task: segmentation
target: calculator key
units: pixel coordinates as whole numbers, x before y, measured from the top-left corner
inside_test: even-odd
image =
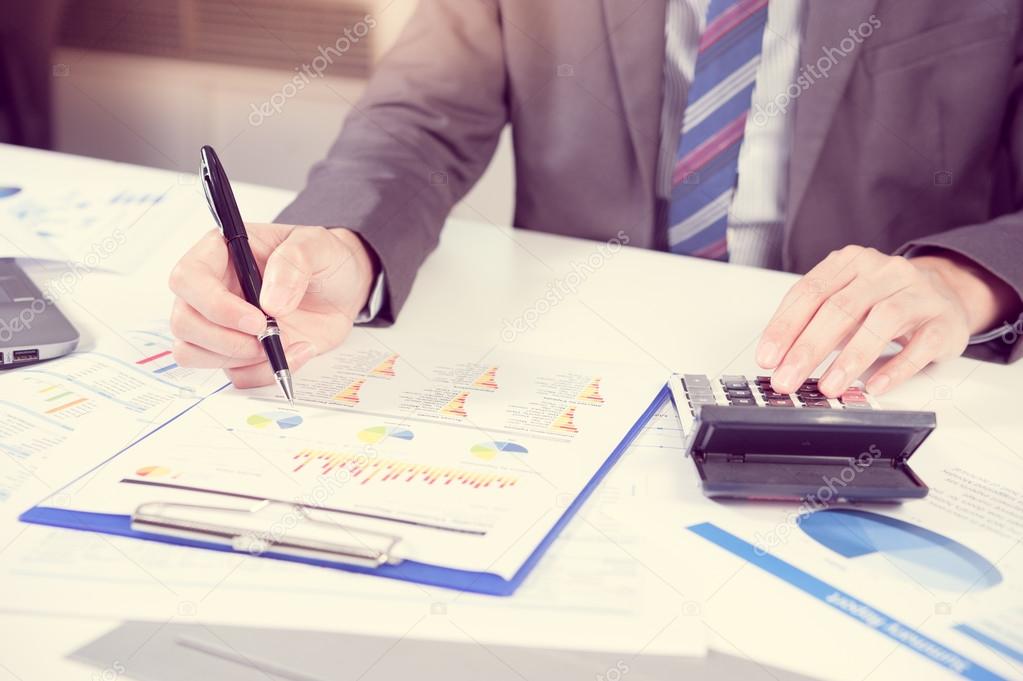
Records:
[[[765,400],[772,399],[789,399],[789,395],[775,392],[771,389],[768,388],[764,389],[759,390],[763,396]]]
[[[774,407],[795,407],[791,399],[785,398],[773,398],[766,400],[766,405]]]
[[[691,388],[686,391],[688,395],[693,396],[708,396],[713,397],[714,393],[710,388]]]
[[[771,384],[771,376],[757,376],[755,381],[759,384]]]
[[[743,397],[729,397],[729,404],[733,406],[757,406],[756,401],[751,397],[747,398]]]
[[[844,407],[848,409],[872,409],[872,406],[868,402],[864,401],[861,402],[857,401],[843,401]]]
[[[826,396],[816,390],[808,390],[800,389],[797,394],[802,399],[813,399],[817,400],[822,399],[826,399]]]
[[[751,391],[747,389],[726,389],[725,392],[726,396],[730,399],[735,398],[747,398],[752,399],[753,395]]]
[[[707,376],[703,375],[689,374],[685,374],[683,377],[683,381],[687,389],[691,387],[698,387],[711,388],[711,383]]]
[[[689,400],[692,405],[717,404],[716,397],[712,396],[690,396]]]
[[[840,400],[844,403],[851,402],[861,402],[865,403],[867,400],[864,394],[860,392],[849,391],[845,393],[840,396]]]
[[[811,388],[816,389],[819,382],[819,378],[807,378],[804,382],[800,388]]]
[[[744,381],[727,381],[722,378],[722,384],[726,390],[748,390],[749,388],[748,382]]]
[[[825,399],[821,400],[803,400],[802,403],[805,408],[821,408],[830,409],[831,407],[830,403]]]

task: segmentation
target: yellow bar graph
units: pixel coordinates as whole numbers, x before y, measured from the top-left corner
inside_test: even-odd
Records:
[[[500,489],[515,486],[518,477],[495,473],[404,461],[389,458],[375,459],[362,454],[311,449],[303,449],[292,457],[296,464],[292,471],[297,473],[307,469],[315,470],[322,475],[329,475],[345,469],[352,479],[363,485],[370,483],[400,482],[442,486],[450,485],[478,489]]]

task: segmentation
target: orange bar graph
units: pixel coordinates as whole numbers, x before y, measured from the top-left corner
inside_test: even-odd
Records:
[[[460,393],[440,409],[440,412],[444,414],[462,417],[468,416],[465,407],[469,395],[468,391]]]
[[[88,399],[83,397],[53,408],[49,409],[44,413],[51,414],[56,413],[83,403]]]
[[[479,489],[491,488],[502,489],[514,486],[518,479],[513,476],[419,463],[414,463],[393,459],[368,459],[366,455],[323,450],[303,449],[292,457],[296,464],[292,472],[299,472],[309,468],[324,476],[344,469],[360,484],[398,482],[432,485],[449,485]]]
[[[579,395],[578,399],[583,402],[588,404],[601,405],[604,403],[604,399],[600,392],[600,383],[601,379],[598,377],[592,380],[583,390]]]
[[[370,371],[371,375],[390,378],[395,376],[395,365],[399,357],[399,354],[393,354]]]
[[[567,409],[552,422],[550,429],[554,431],[574,434],[578,432],[578,428],[575,424],[576,407],[572,406]]]
[[[496,378],[498,367],[490,367],[475,380],[473,385],[476,387],[492,390],[497,390],[498,386]]]
[[[336,394],[333,399],[336,401],[346,404],[354,405],[360,403],[359,393],[365,383],[365,379],[358,379],[347,386]]]

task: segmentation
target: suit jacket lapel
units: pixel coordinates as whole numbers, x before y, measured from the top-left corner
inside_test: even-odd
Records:
[[[640,171],[647,186],[654,187],[660,134],[661,106],[663,87],[664,40],[666,0],[603,0],[604,10],[612,56],[616,70],[617,81]]]
[[[800,67],[814,66],[829,54],[836,56],[828,76],[815,81],[802,93],[795,106],[795,118],[793,130],[793,149],[789,175],[787,222],[792,225],[803,200],[834,116],[863,47],[861,43],[845,56],[841,56],[842,40],[849,46],[850,28],[855,32],[862,23],[867,21],[879,0],[842,0],[838,3],[806,0],[805,30],[802,41]]]

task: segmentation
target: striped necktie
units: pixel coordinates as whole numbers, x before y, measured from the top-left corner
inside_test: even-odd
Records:
[[[689,90],[673,175],[668,235],[669,248],[674,253],[727,261],[727,217],[738,174],[738,158],[761,52],[768,0],[710,0],[706,27],[700,39],[694,77]]]

